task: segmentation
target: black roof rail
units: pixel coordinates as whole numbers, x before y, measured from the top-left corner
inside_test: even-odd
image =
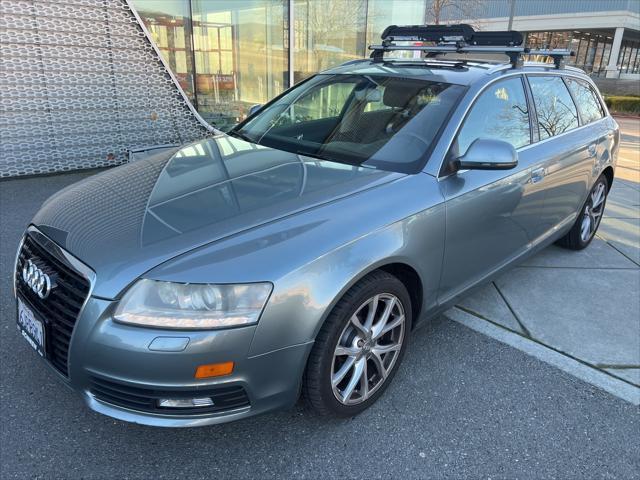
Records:
[[[374,62],[384,62],[384,52],[395,51],[419,51],[427,53],[427,56],[450,53],[481,53],[504,54],[508,56],[511,64],[514,68],[522,64],[522,55],[544,55],[552,58],[556,68],[562,68],[564,57],[573,56],[574,52],[567,50],[532,50],[522,45],[523,37],[521,33],[516,31],[496,31],[476,32],[469,24],[455,24],[453,25],[423,25],[402,26],[392,25],[386,28],[382,34],[382,45],[369,45],[371,51],[371,57]],[[397,41],[412,42],[430,42],[435,45],[396,45]]]

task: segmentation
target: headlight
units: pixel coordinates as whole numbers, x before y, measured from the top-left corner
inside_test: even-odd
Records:
[[[261,283],[234,285],[186,284],[141,279],[129,289],[120,302],[114,315],[116,321],[133,325],[177,329],[212,329],[256,324],[272,290],[271,283]]]

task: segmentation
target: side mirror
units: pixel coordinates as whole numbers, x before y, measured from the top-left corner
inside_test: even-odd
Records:
[[[456,170],[507,170],[516,167],[518,162],[518,156],[516,150],[510,143],[500,140],[478,138],[469,147],[466,153],[455,161]]]
[[[248,116],[252,116],[255,113],[262,108],[263,105],[261,104],[255,104],[249,108],[248,115]]]

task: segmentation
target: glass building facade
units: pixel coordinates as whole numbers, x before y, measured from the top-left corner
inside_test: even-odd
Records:
[[[219,128],[225,129],[243,119],[252,105],[264,103],[296,83],[320,71],[350,60],[367,56],[369,43],[379,42],[381,32],[390,24],[418,24],[424,21],[426,0],[132,0],[131,4],[138,12],[161,52],[190,100],[205,119]],[[289,41],[289,28],[295,33]]]
[[[567,64],[576,66],[595,76],[603,76],[609,63],[613,45],[614,29],[608,30],[582,31],[578,30],[562,31],[550,31],[528,32],[526,36],[526,44],[532,48],[566,48],[575,52],[575,57],[571,57],[567,60]],[[638,51],[640,47],[640,40],[623,39],[617,63],[618,70],[620,74],[635,73],[640,73],[640,65],[638,55]]]
[[[433,2],[429,0],[130,0],[150,32],[166,61],[195,107],[206,120],[221,129],[227,128],[244,118],[252,105],[264,103],[291,86],[317,72],[350,60],[368,56],[368,44],[380,42],[380,35],[386,26],[394,24],[422,24],[433,21]],[[603,75],[611,54],[614,29],[601,30],[531,31],[527,33],[527,43],[533,47],[570,48],[578,54],[568,62],[594,75]],[[638,41],[624,35],[618,62],[619,73],[639,73]],[[481,13],[502,15],[506,2],[492,2],[485,4],[499,10]],[[452,21],[459,12],[452,10],[451,15],[444,15],[443,19]],[[527,2],[517,2],[520,10],[531,7]],[[576,3],[571,0],[569,7],[585,8]],[[611,5],[606,3],[593,5],[601,9]],[[532,14],[527,10],[515,14]]]

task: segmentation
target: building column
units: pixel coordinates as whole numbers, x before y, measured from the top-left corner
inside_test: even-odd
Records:
[[[285,88],[290,88],[294,86],[295,82],[295,68],[294,64],[295,60],[295,23],[294,0],[289,0],[287,4],[288,10],[288,31],[289,35],[288,42],[288,80],[289,84]]]
[[[614,36],[609,59],[609,63],[606,69],[606,78],[618,78],[618,70],[617,65],[619,57],[624,31],[624,27],[617,27]]]

